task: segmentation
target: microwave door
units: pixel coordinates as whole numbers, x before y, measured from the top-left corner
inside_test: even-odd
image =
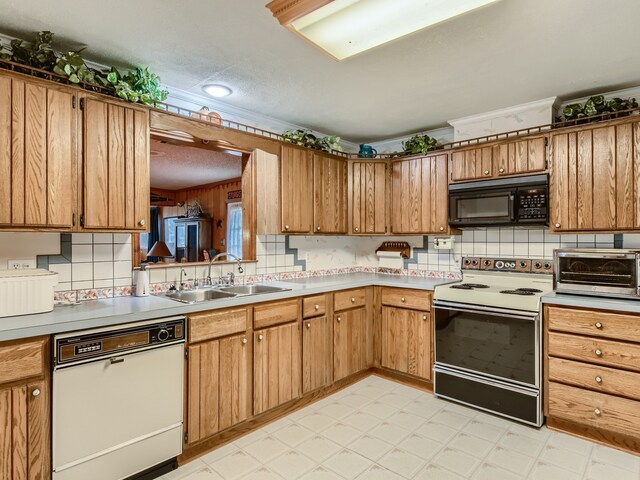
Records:
[[[450,195],[450,224],[454,226],[474,226],[497,225],[509,225],[515,223],[514,194],[510,191],[506,192],[500,192],[472,194],[468,195],[462,194],[454,194]]]

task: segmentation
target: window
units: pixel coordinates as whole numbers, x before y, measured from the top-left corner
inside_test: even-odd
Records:
[[[240,201],[235,203],[229,203],[227,207],[227,252],[240,258],[242,258],[242,205]]]

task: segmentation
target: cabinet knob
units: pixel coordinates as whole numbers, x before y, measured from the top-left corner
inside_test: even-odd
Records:
[[[444,231],[445,229],[445,227],[441,226],[439,229],[440,231]]]
[[[354,230],[355,232],[359,232],[359,227],[355,227]]]
[[[603,377],[597,376],[595,378],[596,383],[601,384],[602,384],[603,381],[602,378]]]
[[[406,302],[406,298],[405,297],[401,297],[401,302],[404,302],[402,303]]]
[[[38,397],[41,393],[41,390],[37,388],[35,388],[32,392],[32,396],[34,397]]]
[[[489,170],[484,170],[484,175],[489,175],[490,171],[489,173]]]
[[[289,230],[290,226],[289,228],[289,225],[284,225],[284,230]]]
[[[351,302],[354,303],[355,303],[356,300],[355,297],[351,297]]]
[[[595,325],[596,328],[601,330],[603,328],[603,324],[600,322],[596,322]]]
[[[499,167],[499,172],[502,173],[506,172],[505,171],[505,169],[501,167],[500,169]]]
[[[423,317],[422,317],[425,322],[428,318],[427,315],[423,315]]]
[[[596,407],[594,410],[594,414],[597,416],[601,416],[602,414],[602,413],[601,409]]]
[[[596,351],[594,352],[596,356],[601,357],[602,357],[603,353],[601,349],[598,348],[594,350]]]
[[[138,222],[139,226],[145,226],[146,224],[146,220],[144,219],[142,219]]]
[[[321,230],[320,226],[317,226],[316,229],[316,231],[320,231]]]
[[[247,338],[243,338],[242,340],[242,344],[245,345],[247,344]]]
[[[258,341],[262,341],[263,339],[263,335],[261,334],[259,335],[258,336]]]
[[[314,307],[316,311],[319,310],[320,307],[317,303]]]
[[[339,315],[336,320],[338,321],[336,322],[340,322],[341,321],[341,317]]]
[[[311,325],[311,324],[310,322],[306,322],[306,328],[309,329],[310,329]]]
[[[555,223],[555,228],[560,228],[561,226],[561,224],[559,223]]]

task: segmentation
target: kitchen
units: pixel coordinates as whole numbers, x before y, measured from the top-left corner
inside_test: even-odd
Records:
[[[174,5],[135,4],[126,19],[115,8],[95,14],[96,6],[6,1],[0,28],[0,479],[70,479],[411,478],[636,479],[640,477],[640,188],[640,123],[633,19],[640,13],[635,2],[624,0],[613,13],[594,1],[468,0],[459,11],[437,2],[306,1],[240,2],[232,6],[196,2],[181,20]],[[596,70],[581,59],[587,54],[611,62]],[[605,32],[594,35],[581,27],[595,20]],[[528,79],[504,82],[514,71]],[[404,61],[417,63],[409,76]]]

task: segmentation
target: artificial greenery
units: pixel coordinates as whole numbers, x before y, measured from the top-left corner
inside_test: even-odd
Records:
[[[563,116],[556,119],[559,121],[567,121],[583,119],[592,116],[613,113],[638,107],[638,104],[635,98],[624,99],[618,98],[613,98],[607,101],[603,95],[591,96],[584,104],[577,103],[568,105],[563,108]]]
[[[406,141],[402,143],[403,149],[405,153],[410,154],[425,154],[431,150],[437,148],[438,144],[437,140],[427,135],[422,135],[418,134],[413,136]]]
[[[109,71],[105,72],[89,67],[82,56],[82,50],[57,53],[52,49],[53,32],[44,31],[36,34],[34,41],[26,43],[22,40],[12,40],[10,44],[9,53],[3,53],[3,47],[0,43],[0,58],[39,69],[53,72],[68,79],[70,83],[75,84],[81,83],[113,88],[114,94],[123,99],[134,103],[138,102],[151,106],[156,102],[164,102],[169,92],[160,88],[160,77],[150,71],[148,67],[144,68],[136,67],[123,76],[113,66]]]
[[[336,136],[330,136],[318,138],[308,130],[300,129],[295,130],[286,130],[282,135],[285,142],[309,148],[326,151],[326,152],[337,151],[342,151],[343,149],[340,143],[340,137]]]

